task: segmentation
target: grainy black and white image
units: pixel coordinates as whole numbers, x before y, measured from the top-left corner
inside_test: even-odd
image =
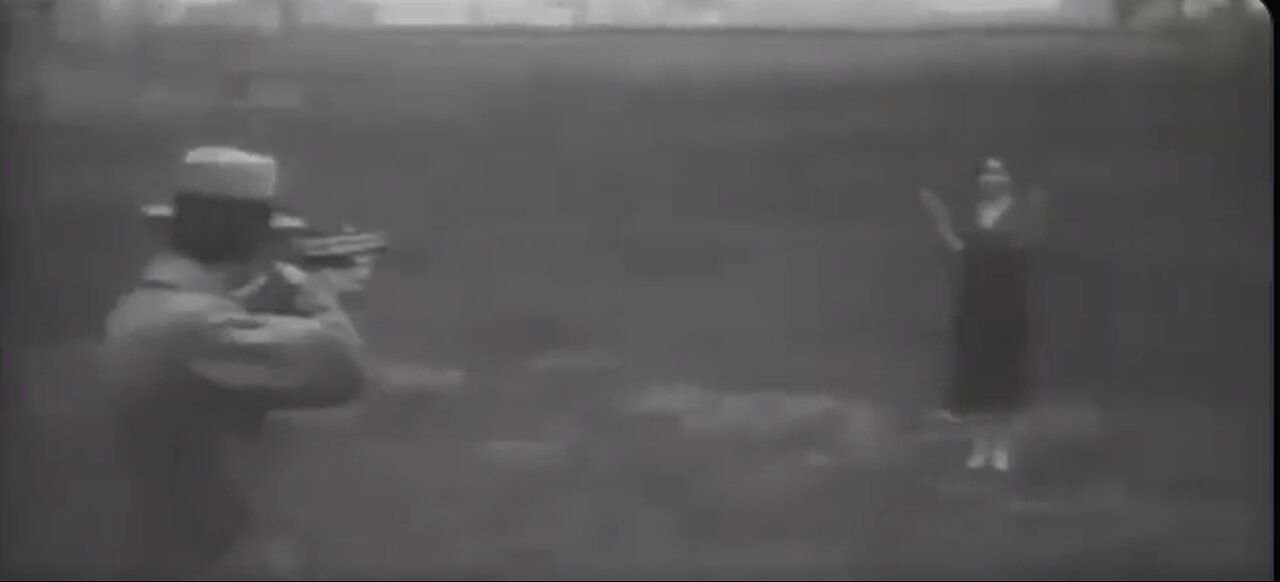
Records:
[[[0,568],[15,580],[220,580],[1273,579],[1272,401],[1273,226],[1271,16],[1257,0],[4,0],[4,414]]]

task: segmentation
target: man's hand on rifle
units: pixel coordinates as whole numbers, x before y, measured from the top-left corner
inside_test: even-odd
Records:
[[[379,233],[356,232],[350,229],[336,235],[310,238],[298,241],[297,248],[299,256],[297,264],[300,268],[323,282],[335,294],[342,295],[363,292],[372,276],[377,257],[389,248],[385,236]]]
[[[248,309],[259,311],[291,313],[304,313],[330,305],[337,306],[341,296],[363,291],[372,275],[372,270],[377,256],[388,249],[386,237],[379,233],[358,232],[347,229],[340,233],[331,235],[310,234],[293,241],[288,250],[263,276],[236,294]]]

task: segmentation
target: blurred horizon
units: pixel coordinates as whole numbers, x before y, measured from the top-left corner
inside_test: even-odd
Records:
[[[1224,0],[1199,0],[1183,2],[1152,0],[1134,2],[1042,0],[282,0],[271,2],[248,0],[97,0],[64,4],[73,12],[98,12],[87,19],[121,24],[144,19],[160,24],[226,25],[264,29],[280,28],[287,19],[301,26],[340,27],[490,26],[539,27],[611,27],[778,28],[785,29],[828,28],[854,30],[902,30],[965,27],[1044,26],[1095,29],[1115,28],[1120,20],[1153,23],[1208,14],[1231,4]],[[1265,16],[1265,5],[1257,0],[1246,0],[1245,4]]]

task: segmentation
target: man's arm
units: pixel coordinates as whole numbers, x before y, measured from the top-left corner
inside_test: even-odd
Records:
[[[276,270],[296,291],[293,300],[295,310],[303,316],[313,319],[331,332],[338,335],[349,344],[357,346],[364,344],[362,337],[341,305],[336,290],[327,287],[318,279],[308,274],[297,266],[287,263],[277,263]]]
[[[361,395],[369,378],[358,339],[333,326],[312,318],[247,313],[230,304],[224,309],[205,313],[200,341],[188,361],[191,372],[219,387],[252,396],[275,408],[314,408],[342,405]]]

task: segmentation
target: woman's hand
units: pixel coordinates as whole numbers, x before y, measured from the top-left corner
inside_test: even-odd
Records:
[[[952,250],[957,251],[964,249],[964,242],[955,231],[951,220],[950,213],[946,205],[938,195],[930,189],[922,188],[918,194],[927,211],[933,216],[937,230],[944,241]]]
[[[937,194],[930,189],[926,188],[922,188],[919,192],[919,196],[922,203],[925,207],[937,220],[944,220],[948,218],[948,211],[946,206]]]

